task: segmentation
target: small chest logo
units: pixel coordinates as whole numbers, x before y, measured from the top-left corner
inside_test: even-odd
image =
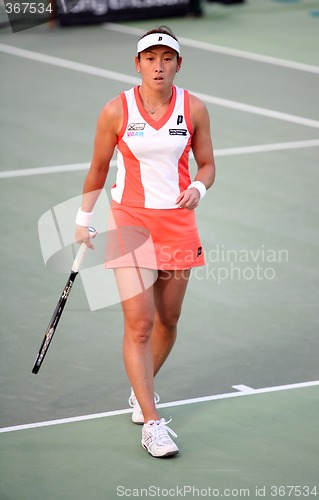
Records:
[[[127,137],[144,137],[144,131],[128,131],[127,133]]]
[[[187,136],[187,129],[169,129],[169,135],[182,136]]]
[[[144,123],[129,123],[127,129],[129,131],[140,131],[145,129],[146,124]]]
[[[127,129],[127,136],[130,137],[135,137],[135,136],[139,137],[143,137],[144,135],[144,129],[146,125],[145,123],[129,123]]]

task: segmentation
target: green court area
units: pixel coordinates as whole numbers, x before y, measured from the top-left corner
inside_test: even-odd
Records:
[[[317,498],[318,494],[318,430],[315,415],[318,411],[318,386],[316,386],[198,403],[167,408],[162,412],[167,419],[171,415],[178,421],[181,443],[180,454],[173,458],[164,460],[151,458],[137,443],[140,435],[140,428],[129,421],[128,415],[114,416],[93,420],[19,431],[1,435],[1,448],[7,459],[2,463],[3,477],[1,487],[5,499],[27,498],[55,500],[91,498],[97,500],[125,497],[152,498],[242,497],[246,498],[299,497]]]
[[[206,14],[202,19],[184,18],[155,20],[51,30],[47,25],[13,35],[8,28],[0,29],[1,100],[0,193],[2,217],[1,273],[0,398],[0,497],[6,500],[115,499],[122,496],[163,498],[184,493],[190,498],[209,496],[209,492],[232,498],[316,498],[319,494],[318,424],[319,278],[318,268],[319,94],[318,3],[310,0],[291,1],[249,0],[242,6],[225,7],[215,2],[204,4]],[[65,205],[69,211],[64,218],[72,239],[74,198],[79,197],[91,156],[97,116],[106,101],[139,82],[133,63],[139,32],[161,23],[169,25],[180,39],[184,62],[176,83],[201,96],[210,113],[217,170],[216,182],[196,211],[207,266],[193,270],[184,305],[176,346],[156,381],[156,391],[160,394],[163,414],[178,435],[179,456],[169,460],[154,460],[140,446],[140,429],[131,423],[127,400],[130,392],[122,361],[122,316],[112,288],[100,290],[103,306],[90,310],[90,292],[83,275],[76,283],[41,371],[36,376],[30,372],[46,328],[68,274],[44,265],[38,226],[43,215]],[[102,206],[94,221],[102,245],[108,206]],[[105,200],[116,175],[113,162],[106,185]],[[103,275],[97,274],[95,289],[99,290]],[[61,233],[58,219],[51,237]],[[86,266],[89,271],[95,258],[88,255]]]

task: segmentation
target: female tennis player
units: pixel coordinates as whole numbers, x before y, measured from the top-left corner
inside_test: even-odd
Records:
[[[142,79],[141,84],[119,95],[108,102],[102,110],[98,119],[92,162],[84,184],[82,203],[76,218],[76,241],[92,248],[88,230],[95,203],[105,183],[114,149],[117,149],[117,174],[116,183],[111,190],[112,199],[110,227],[106,266],[114,269],[121,300],[124,323],[123,355],[125,367],[132,389],[130,400],[133,407],[132,422],[142,424],[142,445],[153,457],[164,457],[177,454],[179,449],[168,434],[176,435],[159,414],[156,405],[158,398],[154,391],[154,378],[167,358],[176,340],[178,322],[191,268],[204,265],[204,255],[197,228],[194,210],[214,182],[215,168],[208,111],[202,101],[187,91],[174,85],[174,76],[181,70],[182,61],[179,42],[169,28],[162,26],[145,33],[138,42],[135,66]],[[197,172],[193,183],[190,177],[188,161],[191,149],[197,164]]]

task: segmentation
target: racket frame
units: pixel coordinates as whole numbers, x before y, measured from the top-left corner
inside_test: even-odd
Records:
[[[81,264],[88,247],[85,243],[82,243],[73,262],[70,275],[59,299],[47,328],[32,369],[32,374],[37,374],[39,371],[46,355],[58,325],[68,298],[80,269]],[[93,227],[89,227],[90,238],[94,238],[97,233]]]

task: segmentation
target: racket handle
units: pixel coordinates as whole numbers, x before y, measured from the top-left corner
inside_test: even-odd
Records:
[[[77,273],[79,272],[81,265],[83,259],[85,254],[88,247],[85,243],[82,243],[77,253],[71,268],[72,272]],[[90,236],[91,239],[95,237],[97,233],[96,229],[90,226],[88,229]]]

